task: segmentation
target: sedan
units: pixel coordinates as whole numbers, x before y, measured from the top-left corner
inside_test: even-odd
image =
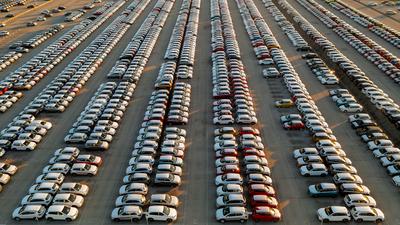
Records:
[[[310,196],[315,197],[336,197],[338,194],[338,190],[335,184],[331,183],[317,183],[319,184],[310,185],[308,188],[308,192]]]
[[[321,208],[317,210],[317,215],[319,220],[323,222],[348,222],[351,220],[350,213],[347,209],[346,207],[340,206],[328,206],[330,207]]]

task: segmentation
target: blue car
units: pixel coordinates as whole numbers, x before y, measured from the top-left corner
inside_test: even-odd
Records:
[[[338,190],[335,184],[331,183],[317,183],[319,184],[310,185],[308,188],[308,192],[311,197],[334,197],[338,196]]]

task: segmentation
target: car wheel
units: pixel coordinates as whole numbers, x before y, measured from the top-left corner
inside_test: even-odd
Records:
[[[155,220],[153,218],[149,218],[148,221],[151,222]]]
[[[118,222],[121,220],[118,218],[114,218],[113,221]]]
[[[22,220],[18,217],[13,218],[17,221],[18,221]]]
[[[329,222],[329,219],[323,219],[324,224],[325,223]]]
[[[240,222],[243,223],[246,221],[243,219],[241,219]]]
[[[355,220],[357,221],[355,222],[361,223],[359,222],[363,222],[363,219],[359,218]]]
[[[307,173],[308,174],[304,174],[305,177],[309,177],[311,175]]]
[[[48,217],[47,220],[52,221],[53,219],[54,218]]]
[[[377,218],[376,223],[380,223],[383,222],[382,219],[378,219]]]
[[[323,177],[327,176],[327,174],[325,173],[320,175]]]
[[[166,221],[169,223],[173,222],[172,221],[172,219],[168,218]]]
[[[221,219],[223,220],[218,221],[221,223],[225,223],[225,220]]]
[[[343,219],[342,222],[349,222],[349,219]]]
[[[138,222],[139,220],[139,218],[134,218],[133,220],[134,222]]]
[[[349,111],[345,110],[343,112],[347,113]]]
[[[66,218],[66,220],[67,222],[71,222],[73,220],[70,218]]]

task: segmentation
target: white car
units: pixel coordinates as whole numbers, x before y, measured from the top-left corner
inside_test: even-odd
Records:
[[[165,221],[169,223],[170,223],[176,220],[177,218],[177,212],[175,208],[164,206],[158,206],[151,205],[148,209],[146,215],[146,220],[151,222],[154,221]]]
[[[218,117],[214,117],[213,122],[216,125],[227,125],[232,124],[234,123],[234,119],[232,115],[222,115]]]
[[[368,142],[368,147],[370,150],[374,150],[379,149],[390,147],[394,147],[392,142],[389,140],[383,139],[380,139],[376,140]]]
[[[63,154],[70,154],[74,156],[75,157],[77,157],[79,155],[80,151],[78,148],[74,147],[66,147],[58,149],[54,152],[54,156],[57,156]]]
[[[35,142],[24,140],[17,140],[13,142],[11,148],[13,150],[27,151],[32,151],[36,148],[37,144]]]
[[[42,140],[42,136],[40,135],[39,135],[32,133],[22,133],[18,136],[18,140],[24,140],[36,143],[38,143]]]
[[[70,171],[70,166],[68,164],[64,163],[54,163],[56,164],[48,165],[42,169],[42,173],[49,173],[54,172],[61,173],[65,175],[66,174]]]
[[[48,130],[52,128],[52,123],[50,122],[48,122],[44,120],[33,120],[30,125],[36,126],[42,128],[44,128]]]
[[[239,221],[242,223],[243,223],[248,220],[248,213],[245,207],[236,206],[232,206],[232,207],[221,208],[216,210],[216,220],[219,222],[224,223],[228,221]]]
[[[48,220],[64,220],[68,222],[75,220],[78,216],[79,211],[78,210],[77,208],[64,205],[51,205],[47,210],[45,217]]]
[[[226,184],[224,185],[218,186],[216,192],[217,192],[217,196],[227,195],[230,194],[243,194],[243,187],[241,185],[237,184]]]
[[[215,179],[215,183],[217,186],[227,184],[240,184],[240,186],[243,182],[243,178],[239,175],[241,174],[232,173],[228,173],[223,175],[218,175]]]
[[[55,183],[59,185],[64,181],[65,177],[66,176],[61,173],[56,173],[52,172],[50,173],[42,174],[37,177],[36,179],[36,183],[51,182]]]
[[[337,173],[333,176],[333,180],[335,184],[350,183],[362,184],[363,182],[361,178],[357,175],[348,173]]]
[[[351,209],[350,212],[353,218],[356,222],[370,221],[374,222],[379,223],[383,222],[385,218],[384,215],[384,214],[380,209],[372,207],[366,206],[358,206]]]
[[[305,165],[300,167],[300,171],[301,175],[306,176],[326,176],[328,175],[328,171],[325,165],[321,163],[313,163],[311,164]]]
[[[321,208],[317,210],[317,215],[319,220],[323,222],[349,222],[351,219],[350,214],[346,207],[340,206],[328,206],[330,207]]]
[[[134,205],[141,206],[141,207],[145,206],[147,202],[146,199],[145,195],[139,194],[125,194],[127,195],[122,195],[118,196],[115,202],[115,206],[117,207],[129,205]]]
[[[65,143],[69,144],[70,143],[83,143],[87,140],[88,136],[84,133],[75,133],[71,134],[68,134],[64,139]]]
[[[117,222],[126,220],[127,221],[132,221],[136,222],[140,220],[141,219],[143,215],[143,211],[141,207],[137,206],[133,206],[129,205],[130,206],[126,206],[114,208],[111,214],[111,218],[112,220]]]
[[[392,181],[395,186],[400,187],[400,175],[397,175],[392,177]]]
[[[0,173],[0,185],[4,185],[8,183],[10,180],[11,176],[5,173]]]
[[[35,194],[31,194],[24,196],[22,200],[21,199],[21,204],[22,206],[27,205],[41,205],[48,206],[51,202],[53,198],[51,194],[47,193],[33,193]]]
[[[76,207],[80,207],[82,206],[84,202],[84,198],[80,195],[68,193],[60,193],[56,195],[55,195],[53,199],[53,204],[51,205],[64,205]]]
[[[80,195],[85,196],[87,195],[89,191],[89,187],[87,185],[78,183],[70,182],[66,183],[63,183],[59,188],[59,193],[71,193]]]
[[[376,201],[371,196],[362,194],[349,194],[344,197],[344,199],[345,205],[349,208],[359,206],[368,206],[375,207],[376,205]]]
[[[32,185],[29,189],[29,194],[40,193],[47,193],[54,194],[58,191],[59,191],[60,186],[57,184],[53,182],[42,182],[44,183],[36,184]]]
[[[316,148],[310,147],[304,147],[306,148],[296,149],[293,151],[293,156],[295,159],[300,158],[304,156],[309,156],[313,155],[318,156],[319,154]]]
[[[343,112],[347,113],[348,112],[353,113],[357,112],[358,113],[363,111],[363,107],[359,104],[355,103],[351,103],[347,105],[343,105],[339,106],[339,109]]]
[[[94,165],[92,165],[85,163],[74,163],[71,168],[70,173],[73,175],[87,175],[92,176],[96,175],[98,171],[98,167]]]
[[[22,219],[39,219],[43,217],[46,211],[46,209],[44,206],[40,205],[24,205],[26,206],[22,206],[15,209],[12,214],[12,218],[18,221]]]
[[[7,163],[2,163],[1,161],[0,166],[0,173],[5,173],[10,175],[14,175],[17,171],[18,169],[19,168],[15,166]]]
[[[256,124],[257,122],[257,118],[254,116],[247,115],[243,114],[239,115],[237,115],[236,122],[239,124]]]

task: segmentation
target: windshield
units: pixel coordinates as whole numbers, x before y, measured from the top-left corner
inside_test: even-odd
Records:
[[[325,211],[327,215],[329,215],[333,213],[332,209],[330,207],[327,207],[326,209],[325,207]]]
[[[69,195],[71,196],[67,199],[72,202],[75,201],[76,197],[75,195]]]
[[[10,166],[9,164],[4,164],[2,167],[2,169],[6,170],[11,167]]]
[[[229,213],[229,208],[227,207],[228,208],[224,208],[223,211],[223,215],[228,215]]]
[[[66,207],[64,207],[62,211],[64,214],[68,214],[70,212],[70,208]]]
[[[164,207],[163,211],[165,215],[169,215],[170,213],[170,209],[168,207]]]
[[[80,184],[76,184],[74,188],[76,190],[80,190],[82,186]]]

